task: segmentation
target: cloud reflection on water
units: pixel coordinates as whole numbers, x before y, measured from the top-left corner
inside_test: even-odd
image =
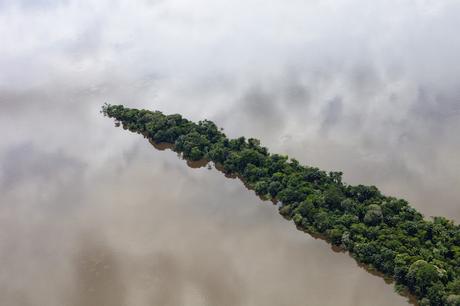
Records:
[[[287,153],[305,163],[329,170],[344,170],[346,182],[375,184],[389,194],[405,197],[426,215],[445,215],[459,222],[460,146],[460,113],[459,70],[460,39],[457,33],[459,4],[455,1],[376,1],[364,4],[355,0],[278,2],[242,1],[198,1],[170,0],[137,2],[123,1],[0,1],[0,128],[4,131],[0,145],[0,262],[3,268],[0,278],[1,303],[7,305],[118,305],[181,305],[202,305],[205,298],[210,305],[287,305],[307,303],[325,305],[394,305],[406,303],[379,279],[366,273],[345,255],[332,253],[326,244],[297,231],[236,181],[226,179],[216,171],[190,169],[171,152],[157,152],[142,138],[116,128],[97,112],[104,101],[180,113],[194,120],[213,119],[231,136],[245,135],[259,138],[274,152]]]

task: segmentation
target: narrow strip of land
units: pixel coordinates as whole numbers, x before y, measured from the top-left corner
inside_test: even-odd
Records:
[[[154,142],[170,144],[174,150],[190,161],[207,160],[221,166],[224,173],[237,176],[250,188],[263,198],[280,202],[279,211],[282,216],[293,220],[298,229],[325,237],[329,242],[348,251],[358,262],[369,266],[395,280],[397,291],[407,289],[415,296],[421,305],[445,305],[460,306],[460,226],[443,217],[435,217],[431,220],[427,220],[404,200],[384,195],[374,186],[352,186],[342,182],[342,172],[326,172],[314,167],[300,165],[298,161],[279,154],[271,154],[257,139],[240,137],[235,139],[229,139],[212,121],[206,120],[195,123],[184,118],[180,114],[166,115],[158,111],[132,109],[119,105],[104,105],[102,109],[103,114],[116,120],[116,125],[143,135]]]

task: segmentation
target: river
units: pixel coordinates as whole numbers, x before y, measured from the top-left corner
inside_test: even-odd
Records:
[[[0,141],[0,306],[160,306],[345,305],[408,305],[408,298],[395,293],[392,284],[360,267],[348,254],[333,251],[328,243],[297,230],[292,223],[282,218],[273,204],[261,200],[237,179],[229,179],[213,168],[191,168],[172,151],[154,149],[145,138],[116,127],[98,112],[104,102],[181,114],[192,120],[212,119],[231,137],[256,137],[273,152],[287,154],[308,165],[344,172],[344,181],[353,184],[374,184],[387,194],[404,198],[428,217],[441,214],[460,223],[460,159],[458,73],[459,36],[450,32],[458,21],[452,13],[456,4],[403,4],[384,1],[363,5],[350,0],[336,7],[315,1],[272,2],[262,5],[256,1],[197,1],[193,5],[183,0],[131,2],[121,1],[0,1],[0,128],[3,132]]]

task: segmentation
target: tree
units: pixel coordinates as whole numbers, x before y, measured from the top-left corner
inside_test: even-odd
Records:
[[[407,276],[408,281],[410,286],[414,289],[415,293],[421,296],[426,294],[428,289],[432,284],[436,283],[439,279],[438,271],[434,265],[423,260],[416,260],[410,267]]]
[[[327,232],[329,238],[334,245],[339,245],[342,243],[342,239],[343,233],[340,229],[334,228]]]
[[[344,199],[344,195],[338,187],[334,185],[328,187],[324,194],[324,196],[325,202],[328,207],[332,209],[336,209],[340,208],[341,203]]]
[[[460,306],[460,295],[453,295],[453,294],[448,296],[446,302],[448,306]]]
[[[382,211],[380,206],[376,204],[372,204],[368,206],[367,211],[364,217],[364,222],[369,225],[376,225],[380,223],[383,217]]]

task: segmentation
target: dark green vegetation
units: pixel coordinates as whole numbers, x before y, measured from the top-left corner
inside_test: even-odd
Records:
[[[297,161],[282,155],[272,154],[255,139],[242,137],[230,140],[213,122],[206,120],[195,123],[183,118],[179,114],[165,115],[160,112],[125,108],[121,105],[103,105],[103,114],[116,120],[117,127],[121,122],[124,129],[141,134],[158,143],[164,142],[174,144],[173,150],[181,154],[186,159],[195,161],[205,159],[221,166],[225,173],[238,176],[245,184],[263,198],[281,202],[279,211],[285,218],[293,220],[298,228],[307,232],[321,235],[333,244],[349,251],[356,260],[394,279],[398,290],[406,288],[416,297],[421,305],[460,305],[460,226],[442,217],[436,217],[431,220],[427,220],[404,200],[383,195],[375,186],[350,186],[341,181],[342,172],[325,172],[313,167],[303,166]]]

